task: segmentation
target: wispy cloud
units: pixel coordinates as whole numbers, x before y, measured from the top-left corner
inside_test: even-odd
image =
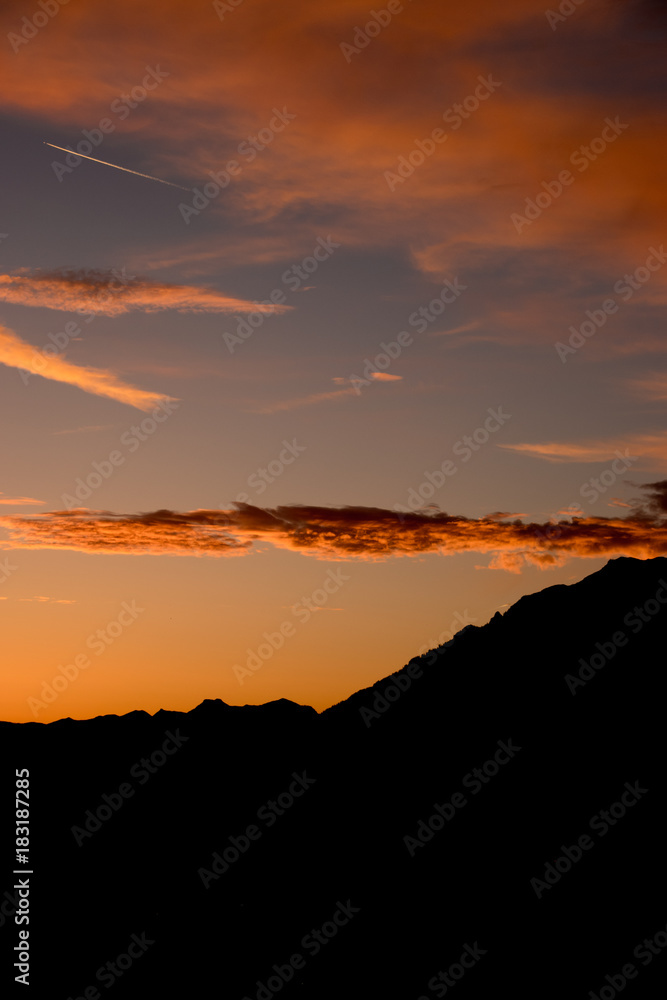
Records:
[[[50,432],[54,435],[67,435],[83,433],[95,432],[109,429],[114,426],[111,423],[106,425],[89,425],[76,428],[57,430]]]
[[[250,411],[259,414],[269,414],[291,410],[334,400],[340,400],[348,396],[360,396],[360,380],[348,377],[334,377],[330,380],[335,384],[346,387],[338,389],[302,396],[269,404]],[[388,382],[401,381],[403,376],[382,372],[372,372],[368,375],[368,379],[380,382]]]
[[[262,414],[271,414],[277,412],[286,411],[306,406],[338,399],[351,395],[357,395],[359,394],[354,387],[313,394],[273,403],[263,407],[252,410],[251,412]]]
[[[380,371],[372,371],[362,379],[355,377],[333,377],[331,381],[338,385],[342,385],[351,386],[355,389],[366,380],[372,380],[384,382],[390,382],[403,380],[403,376]]]
[[[14,506],[33,505],[41,505],[45,503],[45,501],[27,497],[8,497],[0,492],[0,505]]]
[[[476,320],[450,329],[437,330],[431,331],[429,335],[432,337],[443,336],[447,336],[465,332],[479,328],[480,322]]]
[[[96,315],[116,316],[132,311],[154,312],[168,310],[199,313],[280,313],[292,308],[286,305],[260,304],[226,295],[212,288],[152,282],[142,278],[128,277],[117,272],[101,270],[78,273],[33,271],[27,274],[0,274],[0,299],[13,304],[57,310],[86,312]]]
[[[630,389],[642,397],[650,400],[659,401],[667,400],[667,373],[651,373],[636,379],[630,380],[629,385]]]
[[[616,440],[590,440],[578,442],[558,442],[501,444],[497,447],[554,463],[582,463],[613,462],[619,455],[623,455],[632,462],[642,459],[649,464],[651,468],[662,468],[667,460],[667,431],[662,433],[625,435]]]
[[[580,517],[555,522],[537,523],[512,520],[498,512],[476,519],[444,512],[402,514],[387,509],[367,507],[319,507],[295,505],[266,509],[236,502],[231,510],[157,511],[133,516],[83,509],[22,516],[0,516],[0,524],[10,535],[0,546],[10,549],[68,549],[82,552],[195,556],[237,556],[260,551],[263,543],[324,559],[379,560],[394,556],[452,555],[461,551],[491,554],[490,567],[518,573],[526,564],[545,569],[564,564],[570,558],[598,558],[624,554],[643,559],[667,554],[667,480],[643,485],[644,496],[626,517]]]
[[[173,170],[203,185],[213,164],[225,163],[244,136],[264,126],[280,80],[280,100],[299,114],[267,156],[258,155],[230,197],[216,199],[207,211],[229,218],[243,211],[254,224],[246,245],[208,232],[186,244],[176,230],[155,233],[154,246],[141,253],[154,267],[248,262],[248,248],[257,262],[281,258],[314,214],[339,221],[347,245],[410,245],[428,272],[441,272],[463,243],[492,249],[496,259],[513,247],[572,250],[569,272],[595,256],[602,276],[614,275],[644,235],[649,246],[666,200],[655,127],[661,96],[655,81],[663,68],[659,32],[643,23],[647,10],[660,7],[651,1],[587,4],[573,31],[562,25],[554,39],[534,0],[482,1],[472,5],[406,4],[398,22],[346,65],[339,44],[353,41],[356,22],[369,11],[351,0],[293,4],[294,31],[275,31],[273,0],[253,0],[256,17],[234,18],[234,31],[217,30],[210,4],[190,5],[183,15],[156,19],[153,5],[116,0],[119,23],[132,16],[136,31],[120,48],[114,35],[91,17],[54,19],[34,77],[18,57],[7,64],[6,102],[11,110],[44,116],[43,93],[49,92],[49,124],[61,123],[76,132],[118,96],[114,80],[131,78],[149,40],[155,52],[178,52],[178,84],[153,91],[145,159],[147,172]],[[562,169],[571,167],[570,154],[604,129],[604,118],[629,105],[633,122],[600,164],[592,163],[561,196],[519,235],[509,220]],[[449,140],[392,193],[381,178],[436,127],[447,127]],[[468,112],[451,131],[443,114],[477,87],[477,73],[493,73],[503,86],[468,119]],[[619,83],[618,51],[633,65],[631,94]],[[234,92],[233,110],[220,119],[219,94]],[[350,73],[360,91],[373,99],[349,101]],[[560,33],[567,35],[568,73],[564,84]],[[199,41],[187,52],[180,43],[185,30]],[[533,323],[522,335],[533,344],[541,328]],[[326,120],[330,142],[321,143],[321,122]],[[557,298],[543,291],[550,312]],[[410,72],[416,60],[430,72]],[[539,58],[522,58],[526,51],[539,52]]]
[[[25,598],[16,598],[17,601],[22,602],[35,602],[42,603],[63,604],[70,605],[76,603],[76,600],[62,599],[57,599],[46,596],[43,595]]]
[[[23,340],[14,331],[0,325],[0,364],[26,371],[44,378],[72,385],[91,394],[107,397],[144,411],[154,409],[161,401],[173,399],[165,395],[142,390],[124,382],[111,371],[74,365],[58,356],[48,358]]]

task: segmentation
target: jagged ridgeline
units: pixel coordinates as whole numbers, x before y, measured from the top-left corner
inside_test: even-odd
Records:
[[[3,757],[12,784],[15,767],[30,770],[31,875],[11,875],[7,848],[0,907],[0,942],[7,958],[18,941],[17,913],[27,912],[16,880],[27,881],[33,995],[69,998],[112,996],[287,998],[391,997],[490,996],[510,982],[513,997],[610,998],[627,987],[627,998],[657,997],[666,966],[665,741],[663,682],[667,611],[667,559],[617,559],[573,586],[554,586],[524,598],[482,627],[467,626],[446,644],[404,665],[387,663],[387,677],[322,713],[284,700],[261,706],[233,707],[214,697],[189,712],[139,712],[90,720],[0,725]]]

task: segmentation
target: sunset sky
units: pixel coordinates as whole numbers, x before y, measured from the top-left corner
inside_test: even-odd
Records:
[[[470,622],[480,626],[528,592],[581,579],[620,554],[644,558],[667,553],[667,366],[662,309],[667,298],[664,161],[665,5],[651,0],[569,0],[548,10],[528,0],[473,0],[467,5],[418,0],[373,7],[351,0],[116,3],[7,0],[2,9],[4,114],[0,232],[0,616],[3,640],[2,719],[25,722],[163,708],[187,711],[206,698],[253,705],[283,697],[323,709],[390,673]],[[67,147],[123,170],[64,152]]]

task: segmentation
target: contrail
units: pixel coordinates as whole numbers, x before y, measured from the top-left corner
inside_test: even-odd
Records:
[[[88,159],[92,161],[113,167],[116,169],[159,182],[167,185],[176,187],[188,191],[192,189],[159,178],[113,164],[77,152],[73,150],[62,147],[43,141],[46,145],[82,158]]]

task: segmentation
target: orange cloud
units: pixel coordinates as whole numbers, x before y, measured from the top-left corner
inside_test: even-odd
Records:
[[[0,494],[0,505],[18,506],[21,505],[41,505],[45,503],[45,501],[26,497],[8,497],[1,493]]]
[[[662,468],[667,460],[667,433],[663,432],[658,434],[641,434],[625,435],[614,441],[597,440],[567,443],[558,442],[544,443],[535,443],[499,444],[497,447],[555,463],[568,463],[611,462],[623,456],[628,467],[640,458],[648,461],[652,467]]]
[[[647,399],[657,401],[662,401],[667,400],[667,373],[662,372],[660,373],[651,373],[639,378],[631,380],[629,383],[631,390]],[[660,330],[657,334],[664,342],[664,336]]]
[[[403,376],[380,371],[374,371],[367,374],[367,378],[371,380],[389,382],[403,380]],[[351,386],[354,392],[358,394],[357,390],[360,384],[363,384],[364,380],[353,376],[351,377],[333,377],[332,380],[335,384],[342,385]]]
[[[181,312],[229,313],[240,312],[281,313],[293,307],[282,305],[260,304],[227,296],[213,289],[194,286],[181,286],[154,282],[105,271],[90,271],[80,274],[34,272],[30,274],[0,275],[0,299],[13,304],[64,311],[86,312],[95,315],[115,316],[138,310],[150,313],[172,309]]]
[[[108,425],[88,425],[75,428],[59,430],[55,430],[50,433],[57,436],[93,432],[109,429],[114,426],[110,424]]]
[[[173,399],[165,395],[142,390],[120,380],[114,373],[99,369],[74,365],[57,356],[48,357],[43,352],[39,352],[6,327],[0,326],[0,364],[19,369],[44,378],[72,385],[91,394],[107,397],[144,411],[152,410],[162,402]]]
[[[666,203],[655,121],[659,112],[662,47],[656,43],[665,24],[645,22],[648,3],[588,5],[555,33],[533,0],[482,0],[455,8],[432,0],[407,5],[379,35],[347,62],[341,49],[370,18],[366,0],[293,0],[287,20],[271,0],[252,0],[220,21],[211,3],[185,6],[178,0],[140,5],[128,0],[115,2],[113,25],[99,15],[99,4],[80,0],[3,66],[2,90],[9,108],[58,125],[71,146],[106,116],[119,130],[109,143],[150,136],[150,143],[136,150],[131,165],[200,185],[238,153],[238,145],[268,124],[276,103],[297,116],[242,172],[206,212],[261,225],[241,245],[208,233],[184,248],[180,237],[140,253],[158,262],[195,261],[214,269],[239,254],[243,261],[279,259],[301,250],[325,217],[346,245],[408,247],[423,270],[459,269],[459,245],[496,247],[498,253],[564,247],[571,253],[571,272],[596,248],[597,266],[612,271],[655,237],[655,223]],[[569,155],[598,136],[607,116],[626,115],[631,127],[583,172],[577,174]],[[518,235],[509,218],[567,168],[575,171],[575,182]],[[148,50],[161,60],[165,81],[122,120],[110,109],[121,93],[141,84]],[[383,177],[441,126],[448,138],[391,192]],[[502,85],[454,130],[442,119],[445,112],[475,92],[479,77],[492,74]],[[26,11],[20,0],[7,0],[4,23],[18,27]],[[54,151],[42,149],[45,182]]]
[[[16,598],[17,601],[22,602],[35,602],[44,603],[67,604],[67,605],[77,603],[75,600],[65,599],[57,599],[46,596],[34,596],[36,597],[24,598]]]
[[[286,411],[322,402],[339,399],[351,395],[359,395],[355,387],[337,390],[333,390],[328,392],[316,393],[305,396],[277,402],[255,410],[251,411],[260,414],[270,414],[278,412]],[[347,382],[349,380],[345,379],[341,381]]]
[[[429,336],[435,337],[440,336],[444,336],[457,334],[475,329],[477,329],[480,325],[479,321],[471,321],[471,322],[449,329],[430,331]]]
[[[324,559],[382,559],[394,556],[420,556],[430,553],[449,555],[459,552],[491,553],[491,567],[517,572],[527,563],[545,569],[563,564],[568,558],[597,558],[622,554],[643,558],[667,554],[667,480],[642,486],[646,496],[627,517],[579,517],[557,522],[537,523],[506,519],[499,512],[477,519],[442,512],[402,514],[382,508],[358,507],[327,508],[294,505],[265,509],[237,502],[231,510],[159,511],[135,516],[83,509],[50,512],[29,517],[0,516],[0,525],[9,531],[9,538],[0,544],[7,549],[67,549],[84,552],[196,556],[235,556],[250,553],[255,543],[265,543]]]

